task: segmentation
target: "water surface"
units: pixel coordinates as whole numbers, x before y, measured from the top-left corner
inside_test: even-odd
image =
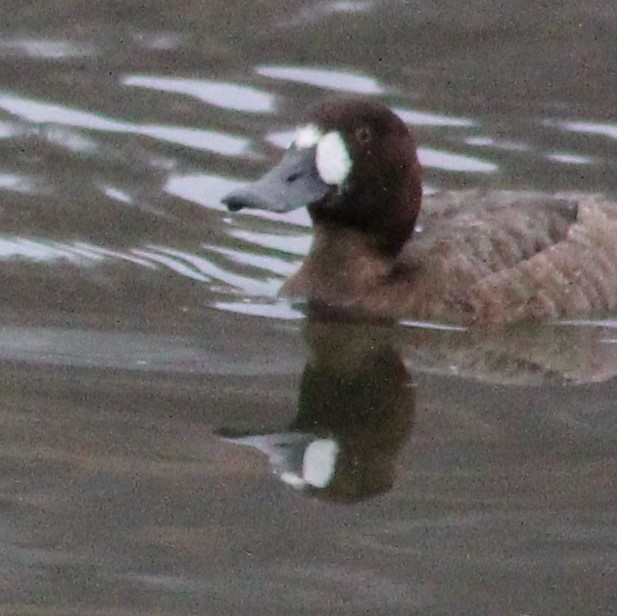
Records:
[[[617,525],[615,387],[617,343],[614,314],[596,320],[486,334],[410,322],[393,328],[319,322],[274,299],[277,288],[301,261],[311,243],[308,215],[227,214],[219,200],[230,188],[265,171],[289,142],[295,119],[306,104],[335,93],[373,97],[390,105],[416,131],[428,191],[472,187],[617,193],[614,47],[615,11],[611,0],[552,8],[521,0],[495,11],[483,3],[324,2],[190,3],[91,3],[76,0],[45,5],[8,3],[0,27],[0,468],[0,607],[9,614],[371,614],[612,614],[617,608]]]

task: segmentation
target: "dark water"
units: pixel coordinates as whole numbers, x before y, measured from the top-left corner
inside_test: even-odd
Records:
[[[388,103],[415,127],[429,189],[473,187],[590,191],[617,195],[617,141],[614,0],[540,7],[534,2],[238,2],[0,2],[0,612],[8,614],[532,614],[617,614],[617,380],[617,332],[614,318],[485,335],[407,323],[394,329],[311,321],[272,297],[304,256],[310,237],[305,213],[281,219],[254,214],[228,215],[218,201],[230,187],[263,171],[277,156],[304,105],[336,91],[373,96]]]

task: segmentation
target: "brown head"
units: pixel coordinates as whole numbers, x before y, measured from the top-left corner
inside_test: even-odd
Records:
[[[417,159],[415,143],[405,123],[384,105],[371,101],[349,98],[338,98],[323,102],[308,109],[291,145],[277,166],[260,179],[229,194],[222,200],[232,211],[247,207],[283,212],[306,206],[314,224],[353,229],[370,235],[385,254],[396,254],[411,235],[421,203],[421,169]]]

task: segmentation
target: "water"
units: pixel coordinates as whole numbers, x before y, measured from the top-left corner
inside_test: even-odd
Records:
[[[613,2],[576,3],[554,10],[521,0],[494,11],[483,3],[322,2],[247,3],[88,3],[77,0],[60,3],[3,3],[0,25],[0,469],[0,606],[6,614],[359,614],[617,614],[617,525],[615,387],[617,336],[613,317],[499,333],[474,333],[413,322],[390,328],[315,322],[273,298],[278,287],[302,260],[311,239],[307,215],[299,211],[283,218],[257,213],[229,215],[218,200],[233,186],[264,171],[288,142],[297,116],[306,104],[333,93],[350,93],[383,99],[415,128],[428,190],[471,187],[591,191],[617,196],[614,46],[615,14]]]

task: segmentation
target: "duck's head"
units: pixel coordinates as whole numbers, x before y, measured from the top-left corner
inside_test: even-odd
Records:
[[[396,253],[411,235],[421,202],[421,171],[413,139],[404,122],[384,105],[371,101],[341,98],[323,102],[308,109],[296,132],[294,140],[279,163],[260,179],[231,192],[223,200],[229,209],[256,208],[283,213],[306,206],[314,223],[333,227],[350,228],[369,234],[383,251]]]

